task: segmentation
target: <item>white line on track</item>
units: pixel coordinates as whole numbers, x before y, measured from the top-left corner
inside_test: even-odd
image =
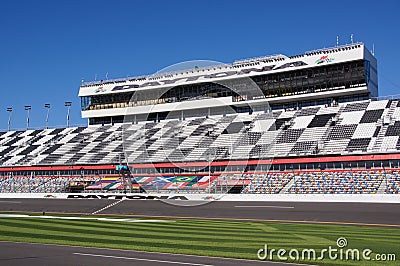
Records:
[[[196,255],[184,254],[180,254],[161,252],[147,251],[143,251],[131,250],[134,252],[139,252],[145,254],[154,254],[170,256],[176,256],[193,258],[204,259],[204,258],[215,259],[226,261],[240,261],[244,266],[248,262],[255,262],[256,260],[245,259],[233,258],[220,257],[210,256]],[[6,241],[0,240],[0,243],[5,243],[22,244],[40,246],[51,246],[67,248],[75,248],[92,250],[109,251],[122,251],[126,252],[130,250],[112,248],[96,247],[79,246],[69,245],[54,244],[38,243],[24,242]],[[289,265],[304,266],[308,266],[306,265],[312,266],[309,264],[299,264],[288,262],[282,262],[268,261],[268,264]],[[80,254],[85,254],[84,252]]]
[[[118,201],[108,205],[103,208],[93,212],[90,214],[96,214],[112,207],[124,201],[126,199],[122,199]]]
[[[0,201],[0,203],[5,203],[18,204],[23,202],[20,201]]]
[[[290,209],[294,209],[294,207],[292,206],[276,206],[270,205],[272,206],[262,205],[238,205],[234,207],[239,208],[273,208]]]
[[[108,258],[118,259],[129,260],[143,261],[161,263],[176,264],[183,265],[202,266],[212,266],[214,265],[206,264],[191,263],[187,262],[171,261],[162,260],[150,259],[141,258],[129,257],[115,256],[98,254],[80,253],[73,253],[74,255],[85,256],[95,257]]]
[[[51,219],[72,220],[93,220],[111,222],[120,222],[141,223],[163,223],[176,222],[173,220],[165,220],[145,219],[139,219],[121,218],[117,218],[97,217],[93,217],[71,216],[57,216],[41,215],[43,216],[36,215],[14,214],[0,214],[0,218],[28,218],[47,219]]]

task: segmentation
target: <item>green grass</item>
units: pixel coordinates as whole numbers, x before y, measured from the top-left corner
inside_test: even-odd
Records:
[[[98,247],[187,254],[250,259],[257,259],[257,251],[267,244],[269,249],[284,249],[289,250],[295,248],[300,250],[313,248],[318,252],[329,246],[336,248],[336,240],[340,237],[345,237],[349,243],[346,248],[362,250],[368,248],[374,251],[372,258],[376,253],[385,254],[395,254],[397,261],[386,262],[360,261],[329,260],[327,255],[324,260],[312,261],[302,260],[294,262],[331,265],[399,265],[400,257],[400,228],[394,228],[359,226],[350,226],[261,222],[241,222],[235,221],[175,219],[169,223],[136,223],[83,220],[42,219],[32,218],[0,218],[0,240],[6,241],[29,242]],[[275,255],[274,261],[279,261]]]

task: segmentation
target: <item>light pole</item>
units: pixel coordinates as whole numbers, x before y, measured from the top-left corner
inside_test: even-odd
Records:
[[[211,191],[211,166],[212,158],[211,154],[208,154],[207,160],[208,162],[208,178],[209,176],[208,181],[208,192],[210,195]]]
[[[8,113],[9,111],[8,126],[8,131],[10,131],[10,126],[12,114],[13,108],[12,107],[8,107],[6,110]]]
[[[209,152],[206,156],[206,157],[208,164],[208,192],[211,193],[211,165],[214,159],[215,155],[215,151],[213,151],[209,150]]]
[[[65,105],[67,108],[67,122],[66,126],[68,129],[69,125],[70,113],[70,109],[72,102],[68,101],[64,103],[66,104]]]
[[[45,123],[46,121],[46,129],[48,129],[48,122],[49,118],[50,104],[45,104],[44,106],[47,110],[46,118]]]
[[[27,115],[26,126],[26,130],[28,130],[29,126],[30,118],[30,114],[31,106],[25,106],[25,110],[27,111]]]

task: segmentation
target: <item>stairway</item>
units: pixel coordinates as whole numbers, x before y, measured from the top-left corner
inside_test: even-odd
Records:
[[[380,186],[379,187],[377,191],[377,194],[386,194],[387,184],[387,179],[392,177],[391,176],[390,174],[386,174],[382,181]]]
[[[392,121],[392,116],[394,112],[397,105],[398,101],[392,101],[390,106],[388,109],[388,111],[384,117],[379,119],[376,124],[377,126],[381,125],[381,128],[375,140],[375,142],[372,147],[373,147],[372,150],[376,152],[377,152],[381,151],[382,145],[383,140],[386,134],[389,124],[385,124],[384,121]]]
[[[294,176],[288,183],[285,187],[283,187],[281,191],[280,190],[279,194],[287,194],[290,188],[295,184],[296,180],[296,176]]]

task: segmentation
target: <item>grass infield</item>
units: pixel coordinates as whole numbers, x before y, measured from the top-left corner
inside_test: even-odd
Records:
[[[370,226],[347,226],[312,224],[278,223],[270,222],[246,222],[215,220],[173,219],[174,220],[162,219],[171,222],[131,222],[83,220],[49,219],[0,217],[0,240],[7,241],[42,243],[135,250],[236,258],[250,259],[257,260],[257,251],[268,244],[268,250],[275,249],[283,249],[287,250],[286,257],[291,249],[297,249],[300,253],[300,260],[292,260],[288,258],[287,262],[306,263],[322,265],[399,265],[400,257],[400,228],[393,228]],[[301,252],[305,249],[315,249],[318,258],[322,249],[338,248],[336,241],[340,237],[347,238],[347,246],[343,248],[344,252],[348,249],[358,249],[361,255],[364,249],[370,249],[374,251],[368,256],[374,260],[331,260],[326,252],[323,260],[301,260]],[[375,260],[375,254],[394,254],[397,260],[384,262]],[[282,261],[274,251],[273,261]],[[113,217],[108,218],[122,219],[127,217]]]

